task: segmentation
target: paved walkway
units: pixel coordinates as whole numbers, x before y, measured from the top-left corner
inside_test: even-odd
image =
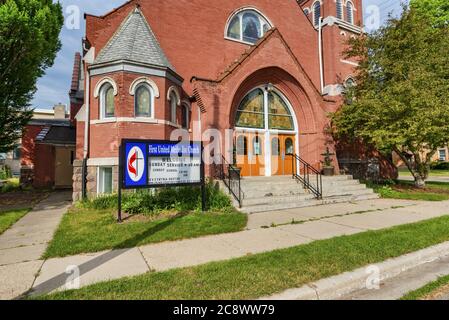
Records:
[[[449,176],[442,176],[432,175],[428,178],[427,182],[443,182],[448,183],[449,181]],[[414,181],[414,178],[410,175],[404,174],[400,174],[399,176],[399,180]]]
[[[36,275],[43,263],[40,259],[53,235],[63,215],[67,210],[71,195],[69,192],[57,192],[51,194],[48,198],[36,205],[33,210],[15,224],[0,236],[0,299],[8,299],[13,298],[30,288],[34,281]]]
[[[356,203],[332,205],[310,208],[305,208],[260,214],[250,216],[249,230],[236,233],[218,235],[186,240],[149,245],[136,248],[109,251],[47,260],[43,264],[33,286],[33,293],[44,293],[67,288],[67,280],[73,275],[80,274],[79,285],[83,286],[97,282],[141,274],[151,271],[163,271],[175,268],[193,266],[213,261],[225,260],[268,251],[295,246],[322,239],[391,227],[397,225],[415,222],[449,214],[449,202],[423,202],[380,199]],[[317,220],[296,224],[287,224],[269,228],[261,228],[266,224],[296,221],[307,219]]]

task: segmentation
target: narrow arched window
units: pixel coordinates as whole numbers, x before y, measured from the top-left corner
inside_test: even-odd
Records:
[[[265,17],[263,17],[260,13],[253,9],[246,9],[238,12],[230,19],[228,25],[227,24],[226,37],[228,38],[240,41],[253,44],[259,40],[272,26]]]
[[[169,101],[170,107],[169,121],[175,124],[177,123],[177,111],[178,99],[175,93],[176,92],[171,92]]]
[[[346,8],[347,22],[351,24],[354,24],[354,9],[353,5],[349,0],[346,5]]]
[[[343,19],[343,4],[342,0],[336,0],[336,15],[338,19]]]
[[[101,88],[100,93],[100,112],[101,118],[111,118],[115,116],[114,90],[113,86],[109,83],[105,83]]]
[[[321,17],[321,5],[320,1],[318,1],[313,4],[313,13],[314,25],[317,26],[319,25]]]
[[[183,129],[189,129],[189,116],[190,110],[188,105],[184,104],[182,105],[181,120],[181,124]]]
[[[153,97],[152,91],[148,86],[143,84],[138,87],[135,94],[135,116],[138,117],[151,117],[152,115],[152,107],[153,109],[152,102],[152,95]]]
[[[262,147],[262,139],[258,136],[257,136],[253,138],[253,155],[258,156],[263,154]]]
[[[306,8],[303,10],[305,15],[308,16],[310,14],[310,10]]]

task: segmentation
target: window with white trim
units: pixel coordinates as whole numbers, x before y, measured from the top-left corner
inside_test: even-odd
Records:
[[[320,1],[316,1],[313,5],[313,17],[314,25],[317,26],[319,25],[321,17],[321,5]]]
[[[354,9],[353,5],[349,0],[346,5],[346,10],[347,22],[351,24],[354,24]]]
[[[336,14],[337,18],[342,20],[343,18],[343,3],[342,1],[344,0],[336,0]]]
[[[228,38],[240,41],[253,44],[257,42],[261,38],[262,38],[267,31],[272,28],[271,24],[269,23],[267,19],[254,9],[246,9],[238,12],[229,20],[229,24],[227,25],[226,36]]]
[[[445,149],[440,149],[439,152],[439,161],[446,161],[447,158],[446,151]]]
[[[101,194],[111,194],[113,190],[113,171],[112,167],[99,167],[98,178],[98,193]]]
[[[154,96],[153,91],[151,87],[144,83],[138,86],[135,92],[135,117],[152,117],[153,111],[153,106]]]
[[[114,90],[113,86],[109,83],[104,83],[106,84],[103,84],[100,90],[100,115],[102,119],[111,118],[115,117],[115,113]]]

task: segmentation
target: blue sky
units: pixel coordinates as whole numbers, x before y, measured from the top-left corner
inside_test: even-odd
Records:
[[[60,36],[62,44],[62,48],[58,55],[53,67],[47,70],[46,75],[39,79],[38,84],[38,89],[32,102],[32,107],[39,108],[51,109],[54,104],[58,103],[69,104],[68,92],[70,88],[73,60],[75,52],[80,51],[81,45],[81,40],[84,34],[85,27],[83,18],[84,12],[101,15],[117,7],[126,2],[125,0],[60,0],[63,6],[66,19],[66,24],[63,28]],[[390,13],[396,14],[400,13],[401,8],[399,0],[363,0],[364,9],[364,13],[367,19],[373,12],[369,10],[371,5],[376,5],[379,9],[382,24]],[[79,17],[77,17],[77,8],[79,11]]]

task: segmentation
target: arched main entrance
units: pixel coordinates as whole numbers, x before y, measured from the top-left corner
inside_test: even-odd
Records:
[[[297,143],[297,120],[290,103],[284,95],[277,89],[273,85],[269,85],[257,87],[248,92],[241,101],[238,106],[235,121],[235,134],[234,145],[236,165],[241,169],[242,176],[259,176],[288,175],[292,174],[293,168],[293,155],[295,152]]]

